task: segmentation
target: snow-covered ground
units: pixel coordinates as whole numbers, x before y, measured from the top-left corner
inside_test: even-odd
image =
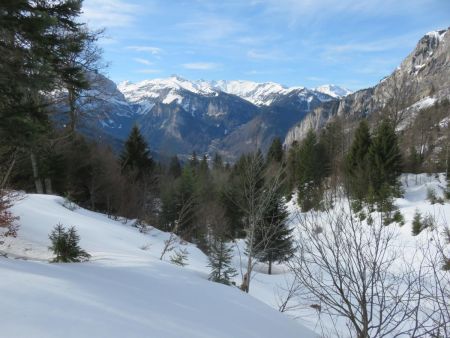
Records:
[[[112,220],[104,215],[79,208],[72,211],[64,207],[62,198],[48,195],[25,195],[11,210],[21,218],[18,238],[7,238],[0,248],[9,258],[0,258],[1,322],[1,334],[7,337],[184,337],[314,337],[312,330],[319,332],[318,312],[308,306],[297,307],[295,301],[288,305],[296,308],[281,315],[277,310],[293,277],[284,265],[275,265],[272,275],[267,275],[266,264],[259,264],[251,282],[249,295],[237,289],[208,281],[207,257],[193,245],[187,243],[180,245],[189,251],[187,267],[178,267],[169,262],[170,252],[163,261],[158,260],[168,234],[152,228],[145,234],[139,232],[130,222],[124,223]],[[399,243],[413,247],[424,234],[415,237],[411,236],[411,222],[417,209],[424,215],[431,214],[440,222],[450,221],[450,204],[432,204],[426,200],[428,191],[433,189],[437,196],[442,196],[445,183],[444,175],[434,176],[422,175],[403,175],[404,197],[395,201],[405,219],[405,225],[398,228]],[[49,242],[48,235],[56,223],[76,227],[81,238],[80,246],[92,255],[91,261],[77,264],[56,264],[48,263],[52,256],[48,249]],[[243,252],[243,241],[235,245],[234,265],[239,272]],[[293,213],[297,207],[290,202],[289,209]],[[238,285],[241,279],[239,274],[235,280]]]
[[[109,219],[103,215],[79,208],[73,211],[62,206],[64,200],[60,197],[44,195],[26,195],[11,208],[14,214],[20,216],[20,230],[17,238],[8,238],[0,248],[9,258],[0,257],[1,327],[0,336],[12,338],[25,337],[41,338],[62,337],[206,337],[259,337],[314,337],[312,333],[298,323],[234,287],[229,287],[208,281],[207,259],[203,253],[192,245],[186,243],[185,247],[189,252],[189,266],[179,267],[158,258],[168,235],[155,229],[144,235],[129,223],[125,224]],[[47,263],[50,258],[48,235],[56,223],[76,227],[81,238],[80,245],[92,255],[91,261],[85,263],[61,264]]]

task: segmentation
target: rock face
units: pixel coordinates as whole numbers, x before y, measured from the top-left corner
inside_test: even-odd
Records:
[[[289,145],[295,140],[301,140],[309,129],[317,130],[337,116],[349,120],[357,120],[362,117],[373,117],[383,112],[388,112],[397,119],[396,123],[399,127],[404,119],[408,119],[413,107],[422,107],[417,104],[423,101],[437,102],[450,97],[450,29],[427,33],[419,42],[412,52],[391,75],[387,77],[374,87],[361,90],[335,101],[326,102],[314,109],[302,120],[288,132],[284,144]]]
[[[284,138],[288,130],[314,108],[325,102],[335,101],[340,94],[348,91],[339,87],[331,87],[320,90],[311,90],[301,87],[288,88],[275,83],[258,83],[247,81],[191,81],[175,76],[164,79],[147,80],[136,84],[125,82],[116,86],[113,82],[98,74],[91,74],[92,89],[82,95],[91,99],[80,99],[79,108],[83,113],[78,124],[80,131],[92,138],[102,138],[115,144],[123,142],[134,124],[138,125],[153,152],[167,155],[176,154],[182,157],[187,157],[194,151],[201,153],[209,153],[220,152],[227,160],[233,160],[243,153],[267,148],[274,137]],[[58,119],[63,122],[65,114],[61,113]],[[62,112],[66,109],[61,106],[58,111]]]

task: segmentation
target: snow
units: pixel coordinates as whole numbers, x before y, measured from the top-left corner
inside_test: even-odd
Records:
[[[148,100],[169,103],[176,101],[182,105],[183,97],[179,95],[182,90],[198,95],[216,96],[221,92],[235,95],[252,103],[259,106],[268,106],[280,95],[287,95],[294,91],[306,91],[311,94],[325,94],[335,98],[339,98],[352,93],[349,90],[335,85],[325,85],[317,88],[312,91],[308,90],[304,87],[300,86],[287,87],[278,83],[272,82],[267,82],[261,83],[243,80],[229,80],[208,81],[202,80],[190,81],[175,75],[168,78],[145,80],[137,83],[133,83],[126,81],[118,84],[118,88],[124,95],[129,102],[142,104]],[[323,101],[330,98],[319,98]]]
[[[0,248],[9,258],[0,257],[0,288],[3,292],[0,307],[2,314],[2,334],[6,337],[133,337],[260,337],[315,337],[312,331],[320,329],[318,313],[309,306],[297,307],[283,314],[276,311],[293,276],[284,264],[274,264],[273,275],[267,275],[267,264],[257,264],[250,286],[250,293],[246,294],[235,288],[207,281],[209,271],[207,257],[191,243],[177,244],[189,252],[188,265],[182,269],[168,262],[170,253],[160,262],[159,257],[168,234],[152,228],[145,235],[133,226],[133,221],[115,221],[101,214],[78,208],[72,211],[64,207],[65,199],[55,196],[30,194],[17,201],[12,209],[13,213],[21,217],[18,238],[7,238]],[[427,236],[429,229],[414,238],[411,234],[411,223],[417,209],[424,215],[437,215],[439,224],[450,221],[450,204],[431,204],[426,198],[429,190],[434,190],[438,197],[442,197],[446,182],[444,175],[404,174],[401,179],[405,195],[395,201],[405,220],[405,225],[392,229],[399,234],[394,247],[412,248]],[[59,222],[67,226],[76,226],[81,239],[80,246],[92,255],[91,261],[78,264],[48,264],[52,256],[48,250],[50,230]],[[245,260],[243,240],[234,243],[234,266],[241,275],[240,262]],[[299,211],[292,199],[288,206],[291,213]],[[242,279],[240,274],[234,280],[238,285]],[[295,227],[297,221],[290,223]]]
[[[419,112],[424,109],[428,108],[434,105],[438,100],[436,97],[432,97],[428,96],[416,102],[410,106],[401,111],[405,113],[403,115],[407,117],[401,122],[397,128],[397,130],[402,130],[408,126],[408,124],[412,122],[415,118],[418,113]]]
[[[169,235],[152,228],[148,234],[141,233],[132,225],[132,221],[124,222],[114,221],[103,215],[80,208],[71,211],[63,206],[64,198],[46,195],[25,195],[12,208],[14,214],[20,216],[20,230],[17,238],[7,238],[1,249],[9,258],[0,257],[0,288],[3,294],[0,309],[2,313],[2,335],[6,337],[106,337],[110,338],[119,337],[241,337],[269,338],[276,337],[314,337],[313,333],[296,322],[234,287],[230,287],[207,281],[208,272],[206,256],[192,244],[183,245],[189,252],[189,266],[182,268],[158,259],[165,241]],[[67,226],[75,226],[81,238],[80,245],[92,255],[91,261],[78,264],[61,264],[47,263],[51,256],[47,248],[49,244],[48,235],[55,224],[60,222]]]
[[[327,84],[315,88],[314,90],[321,93],[328,95],[334,98],[339,98],[344,97],[352,93],[353,92],[348,89],[335,85],[331,84]]]
[[[442,41],[444,37],[448,30],[441,30],[439,31],[432,31],[427,33],[426,36],[437,39],[438,41]]]

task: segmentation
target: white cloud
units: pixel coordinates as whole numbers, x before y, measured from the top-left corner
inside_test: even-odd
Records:
[[[202,62],[198,62],[196,63],[189,63],[183,64],[183,67],[187,69],[194,70],[211,70],[219,68],[221,65],[217,63]]]
[[[154,64],[150,61],[146,59],[140,58],[133,58],[134,61],[139,63],[142,64],[147,65],[151,65]]]
[[[92,27],[98,28],[99,27],[103,28],[118,27],[124,27],[131,26],[134,22],[136,15],[140,10],[140,6],[133,4],[127,3],[122,0],[85,0],[83,7],[83,11],[82,18]]]
[[[128,46],[127,49],[133,50],[139,52],[147,52],[154,55],[160,54],[162,51],[162,49],[157,47],[149,46]]]

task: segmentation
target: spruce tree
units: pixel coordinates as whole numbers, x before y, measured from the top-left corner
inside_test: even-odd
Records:
[[[238,274],[236,271],[231,265],[231,261],[233,256],[232,248],[228,246],[223,237],[219,237],[214,240],[210,248],[210,253],[208,257],[209,262],[208,267],[212,268],[208,279],[215,282],[221,283],[227,285],[231,285],[230,279]]]
[[[49,248],[49,250],[52,250],[56,257],[53,260],[53,262],[63,262],[61,263],[78,262],[88,260],[90,256],[87,252],[80,248],[79,243],[80,238],[76,231],[75,227],[70,227],[67,231],[62,224],[57,224],[49,236],[50,241],[51,240],[52,244]]]
[[[268,274],[271,274],[273,261],[280,263],[290,259],[294,253],[294,248],[292,234],[293,229],[289,227],[287,223],[288,215],[287,209],[281,194],[274,194],[270,201],[267,209],[265,210],[263,218],[263,223],[256,231],[254,240],[255,244],[254,249],[256,258],[262,262],[268,262]]]
[[[376,201],[382,202],[390,197],[399,195],[399,185],[398,178],[401,173],[402,163],[402,159],[397,137],[392,123],[388,120],[383,120],[378,127],[372,141],[372,143],[369,149],[369,163],[370,167],[369,176],[370,181]]]
[[[274,138],[268,151],[267,156],[267,162],[270,163],[274,162],[277,163],[281,163],[283,159],[283,149],[281,140],[277,137],[278,138]]]
[[[345,171],[347,180],[347,184],[350,193],[353,198],[360,201],[367,197],[369,184],[368,185],[369,169],[369,158],[368,154],[372,143],[368,125],[366,120],[362,120],[355,132],[354,138],[350,149],[347,155],[345,165]]]
[[[169,170],[169,175],[176,179],[176,178],[180,177],[182,172],[182,168],[179,160],[177,156],[173,156],[170,161],[169,167],[168,172]]]
[[[314,131],[310,130],[300,145],[298,151],[298,200],[299,204],[303,211],[308,211],[313,208],[318,208],[322,198],[323,180],[325,176],[324,159],[324,153],[318,143]]]
[[[218,170],[223,170],[224,168],[223,160],[221,155],[219,153],[215,153],[215,155],[213,161],[213,169],[217,171]]]
[[[125,143],[124,149],[120,157],[121,166],[124,172],[130,173],[137,179],[141,179],[145,175],[149,174],[153,167],[153,163],[148,146],[141,133],[139,129],[135,124],[132,129],[126,142]]]

